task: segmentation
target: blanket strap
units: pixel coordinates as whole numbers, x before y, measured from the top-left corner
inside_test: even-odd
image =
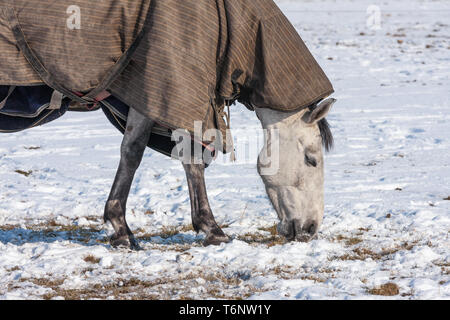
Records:
[[[98,102],[107,98],[110,94],[107,89],[120,73],[121,74],[128,65],[133,55],[146,33],[148,28],[146,23],[137,36],[135,40],[131,45],[121,56],[113,66],[107,71],[105,76],[100,82],[97,87],[93,89],[85,95],[69,90],[57,82],[49,71],[45,67],[31,48],[27,41],[13,7],[5,7],[4,11],[16,40],[18,47],[27,60],[33,68],[39,75],[46,84],[58,92],[55,96],[55,108],[61,94],[82,105],[90,105],[97,106]]]
[[[227,102],[221,106],[218,106],[214,99],[211,99],[211,104],[213,108],[216,119],[217,129],[220,130],[220,119],[226,119],[226,137],[227,149],[231,149],[230,157],[230,161],[235,162],[237,159],[234,144],[234,140],[231,134],[231,125],[230,120],[231,122],[230,104]],[[224,141],[222,136],[220,142],[219,140],[219,145],[223,148]],[[225,107],[227,107],[227,111],[225,111]]]
[[[0,111],[5,106],[8,99],[11,95],[15,89],[17,87],[15,86],[10,86],[8,92],[6,96],[0,103]]]
[[[48,109],[53,110],[57,110],[61,108],[63,97],[64,99],[64,95],[60,92],[56,90],[54,90],[51,97],[50,104],[48,108]]]

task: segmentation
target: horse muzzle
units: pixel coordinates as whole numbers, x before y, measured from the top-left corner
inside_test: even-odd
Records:
[[[304,223],[297,219],[293,220],[287,220],[283,221],[278,224],[277,229],[278,233],[289,241],[309,242],[317,235],[318,229],[319,224],[314,221],[308,221]]]

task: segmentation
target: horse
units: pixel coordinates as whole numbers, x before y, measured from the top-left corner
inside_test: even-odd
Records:
[[[265,186],[267,194],[280,221],[277,227],[277,232],[289,241],[307,242],[316,237],[323,221],[324,209],[324,158],[322,145],[328,152],[333,145],[333,137],[326,117],[336,100],[330,98],[304,109],[290,112],[283,112],[266,108],[255,108],[256,114],[265,132],[264,145],[258,157],[257,169]],[[154,122],[133,109],[129,113],[122,143],[120,162],[111,191],[106,204],[104,214],[104,221],[112,224],[115,233],[110,237],[111,246],[125,246],[135,249],[140,248],[126,221],[126,203],[135,173],[141,162]],[[205,181],[205,163],[201,161],[182,161],[186,175],[191,205],[192,226],[197,233],[201,231],[205,233],[204,245],[217,245],[231,241],[229,237],[225,234],[216,221],[209,203]],[[264,174],[265,168],[270,165],[269,152],[273,144],[278,144],[279,156],[279,165],[275,173]],[[273,133],[277,133],[277,139]]]
[[[21,114],[9,109],[10,101],[37,101],[39,117],[35,120],[28,117],[22,118],[16,127],[8,119],[0,121],[0,132],[6,125],[10,131],[24,129],[52,121],[71,109],[90,110],[108,105],[110,118],[118,119],[115,126],[123,132],[120,163],[104,211],[104,222],[113,224],[114,234],[109,238],[112,247],[125,246],[139,250],[139,246],[126,221],[126,204],[135,173],[141,162],[146,145],[156,149],[172,145],[167,129],[173,134],[178,128],[186,130],[194,142],[207,149],[215,140],[203,139],[203,132],[213,128],[221,133],[231,124],[223,119],[224,107],[240,102],[255,112],[265,132],[265,143],[258,158],[257,167],[269,198],[279,218],[278,232],[288,240],[309,241],[316,237],[323,220],[324,202],[323,144],[328,151],[334,141],[326,117],[336,99],[328,98],[334,91],[330,82],[290,22],[272,0],[187,0],[183,1],[167,0],[79,1],[77,6],[68,0],[6,0],[0,7],[0,113]],[[209,204],[204,175],[209,159],[186,153],[182,163],[186,174],[191,204],[192,225],[195,231],[205,233],[204,245],[217,245],[231,240],[216,223]],[[201,120],[202,134],[198,142],[192,135],[197,119]],[[229,152],[229,139],[215,139],[224,142],[215,151]],[[272,157],[274,152],[278,154],[277,164]]]

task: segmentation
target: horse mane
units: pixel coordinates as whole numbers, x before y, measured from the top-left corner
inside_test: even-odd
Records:
[[[333,148],[334,144],[334,140],[333,135],[328,122],[325,118],[322,118],[318,123],[322,140],[322,143],[326,151],[328,152]]]
[[[318,123],[318,125],[320,132],[322,140],[322,144],[327,152],[328,152],[333,148],[334,144],[334,140],[332,132],[329,124],[326,118],[322,118]],[[319,102],[316,103],[308,107],[310,111],[313,111],[317,106]]]

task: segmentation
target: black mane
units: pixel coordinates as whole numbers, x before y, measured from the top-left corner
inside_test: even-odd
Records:
[[[325,117],[318,122],[318,124],[322,140],[322,143],[326,151],[328,152],[333,148],[334,144],[334,139],[328,122]],[[319,102],[317,102],[307,108],[311,111],[312,111],[316,108],[317,108]]]
[[[328,121],[324,118],[318,122],[318,127],[319,125],[320,132],[322,139],[322,143],[326,151],[328,152],[333,148],[334,144],[334,139]]]
[[[324,118],[318,122],[319,129],[320,131],[320,135],[322,138],[322,144],[327,152],[329,152],[332,148],[333,150],[334,142],[333,133],[331,132],[330,125],[327,120],[327,119]],[[321,101],[318,101],[308,107],[309,111],[313,111],[317,107],[320,102]]]

